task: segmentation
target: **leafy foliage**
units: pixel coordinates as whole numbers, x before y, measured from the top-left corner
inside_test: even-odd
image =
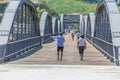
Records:
[[[64,14],[79,13],[85,15],[86,15],[91,12],[95,12],[97,4],[93,4],[84,2],[80,0],[44,0],[49,7],[51,9],[55,11],[56,13],[60,14]],[[38,0],[40,1],[42,0]]]
[[[91,3],[96,3],[100,0],[78,0],[76,1],[81,1]]]
[[[76,28],[77,30],[79,26],[77,26],[79,25],[74,23],[72,26],[72,29],[76,30]]]
[[[42,13],[46,11],[50,14],[49,15],[54,17],[59,18],[59,16],[53,9],[49,8],[49,7],[44,0],[40,0],[38,6],[37,10],[40,17]]]

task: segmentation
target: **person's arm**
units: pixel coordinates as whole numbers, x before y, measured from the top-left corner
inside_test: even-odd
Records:
[[[52,37],[50,38],[57,39],[58,36],[50,36]]]

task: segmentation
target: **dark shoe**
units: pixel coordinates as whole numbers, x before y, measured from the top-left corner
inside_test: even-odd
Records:
[[[59,60],[62,61],[62,58]]]
[[[82,57],[81,60],[82,61],[83,61]]]

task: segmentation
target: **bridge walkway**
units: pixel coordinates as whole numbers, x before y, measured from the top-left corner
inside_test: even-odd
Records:
[[[104,65],[109,66],[113,65],[111,66],[115,66],[115,64],[111,62],[102,54],[95,48],[89,43],[87,41],[87,48],[84,53],[84,60],[82,61],[80,61],[80,57],[78,53],[78,49],[76,47],[77,41],[76,36],[74,41],[72,41],[71,36],[70,34],[69,34],[65,35],[64,36],[66,41],[65,42],[64,52],[63,59],[62,61],[58,61],[56,55],[57,51],[56,50],[56,41],[51,42],[49,43],[43,44],[43,47],[39,50],[37,51],[33,54],[29,56],[22,59],[21,59],[7,63],[10,64],[19,64],[34,65],[39,65],[43,64],[50,65],[99,65],[103,66]]]

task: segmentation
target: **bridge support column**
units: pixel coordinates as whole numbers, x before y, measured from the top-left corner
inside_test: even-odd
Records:
[[[58,32],[61,32],[60,28],[61,30],[60,25],[60,20],[58,20]]]
[[[120,46],[118,49],[118,66],[120,66]]]
[[[61,20],[60,18],[61,22],[61,32],[64,32],[63,20],[63,18],[64,14],[61,14]]]

